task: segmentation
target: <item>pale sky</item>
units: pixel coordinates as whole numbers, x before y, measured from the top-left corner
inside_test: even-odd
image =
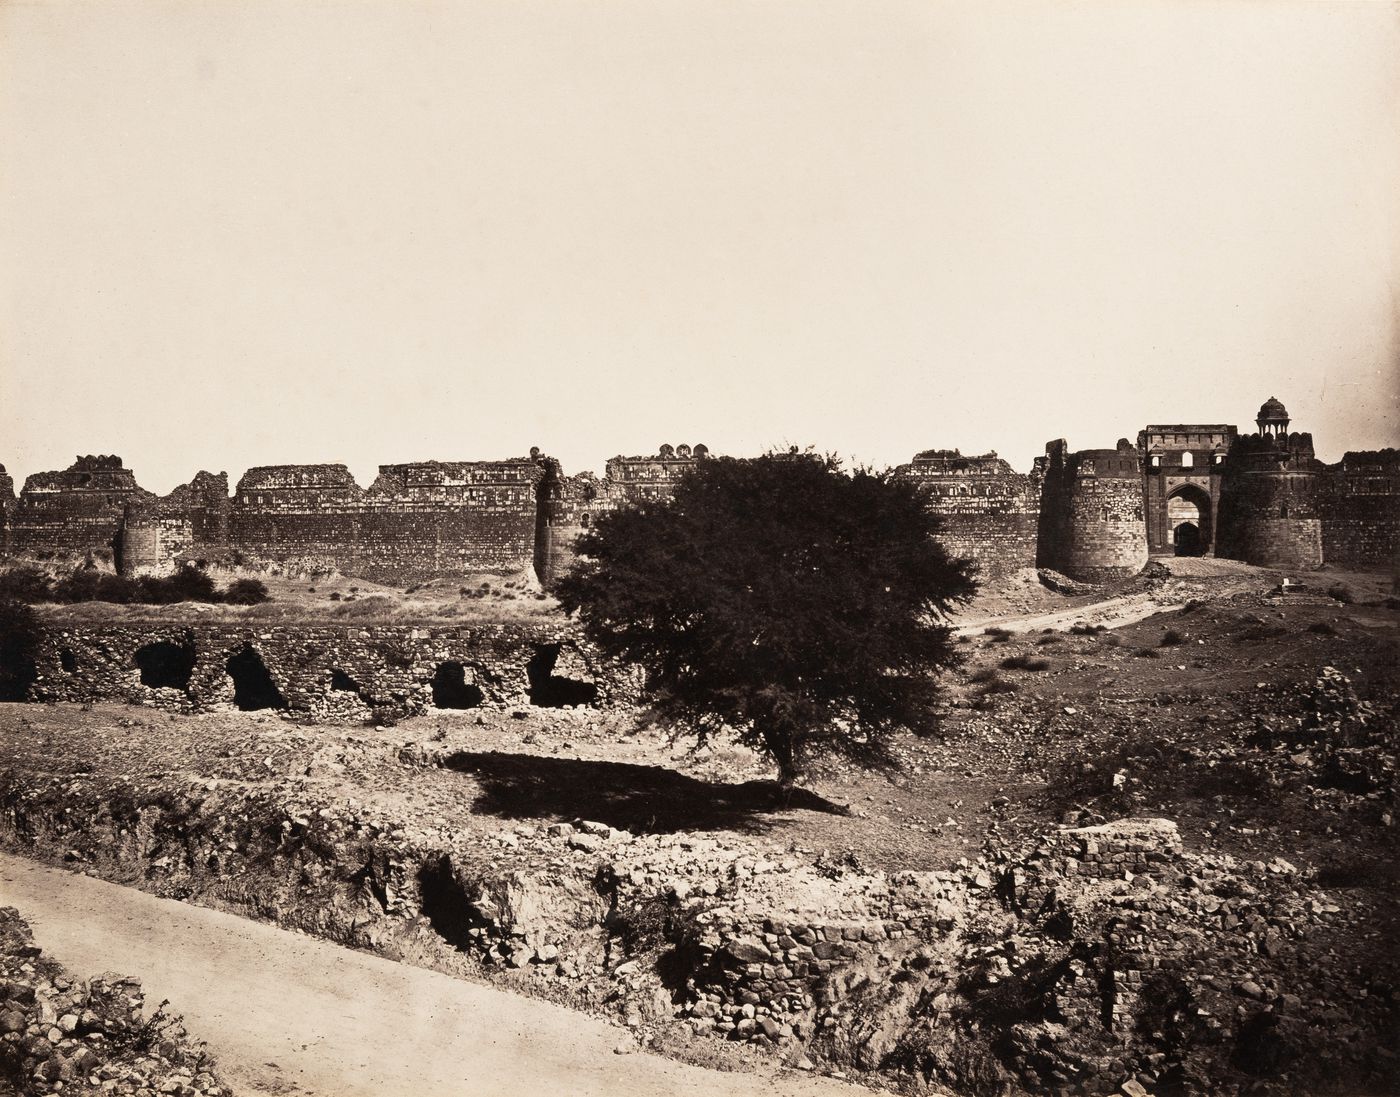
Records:
[[[1024,472],[1049,438],[1100,448],[1152,422],[1232,422],[1249,429],[1263,399],[1279,396],[1325,458],[1400,443],[1400,6],[1382,3],[901,3],[876,0],[88,0],[0,0],[0,459],[18,479],[90,452],[118,452],[146,487],[164,492],[202,468],[238,475],[255,464],[345,461],[365,485],[380,462],[508,458],[538,445],[576,472],[669,441],[740,455],[808,443],[881,466],[933,447],[999,451]]]

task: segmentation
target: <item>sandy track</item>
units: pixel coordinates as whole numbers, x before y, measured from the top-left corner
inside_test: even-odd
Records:
[[[757,1075],[711,1071],[650,1055],[613,1053],[625,1031],[588,1015],[350,950],[224,913],[188,905],[0,854],[0,905],[16,906],[31,925],[38,945],[80,977],[110,970],[142,978],[149,1008],[168,998],[195,1038],[206,1041],[235,1092],[330,1097],[387,1097],[391,1095],[481,1097],[700,1095],[707,1097],[833,1097],[870,1092],[831,1079],[790,1073]]]
[[[978,635],[991,626],[1018,633],[1041,630],[1046,628],[1062,630],[1076,623],[1101,624],[1109,628],[1130,624],[1158,613],[1170,612],[1181,608],[1184,603],[1162,603],[1151,593],[1136,593],[1106,599],[1102,601],[1069,609],[1036,614],[1002,617],[991,617],[959,623],[954,630],[954,635]]]

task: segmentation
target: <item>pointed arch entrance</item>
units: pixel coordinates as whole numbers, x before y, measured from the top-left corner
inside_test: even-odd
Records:
[[[1167,513],[1169,529],[1169,540],[1176,556],[1197,556],[1204,555],[1213,548],[1213,527],[1210,496],[1204,489],[1193,485],[1185,485],[1172,492],[1167,498]]]

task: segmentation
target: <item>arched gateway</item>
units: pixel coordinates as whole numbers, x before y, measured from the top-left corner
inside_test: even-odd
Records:
[[[1201,556],[1212,548],[1213,538],[1210,494],[1196,485],[1185,485],[1172,492],[1167,498],[1167,515],[1169,527],[1169,542],[1176,556]]]

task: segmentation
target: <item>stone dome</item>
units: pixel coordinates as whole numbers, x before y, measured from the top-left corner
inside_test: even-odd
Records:
[[[1289,416],[1285,406],[1276,398],[1271,396],[1261,407],[1257,417],[1258,421],[1287,421]]]

